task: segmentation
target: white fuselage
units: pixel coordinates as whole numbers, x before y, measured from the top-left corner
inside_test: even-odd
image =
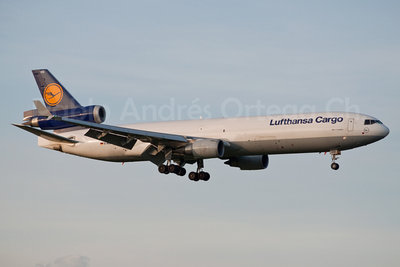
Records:
[[[175,134],[200,138],[211,138],[226,141],[224,158],[237,156],[294,153],[325,152],[332,150],[344,150],[366,145],[379,140],[386,136],[389,132],[388,128],[381,123],[365,124],[365,120],[377,120],[371,116],[354,113],[334,112],[324,113],[310,113],[302,114],[231,118],[207,119],[184,121],[173,121],[124,125],[124,127],[155,132]],[[88,129],[57,133],[68,138],[72,138],[81,142],[74,144],[65,144],[48,141],[39,137],[40,146],[80,156],[102,160],[124,162],[149,160],[147,152],[151,144],[138,141],[131,150],[126,149],[84,136]]]

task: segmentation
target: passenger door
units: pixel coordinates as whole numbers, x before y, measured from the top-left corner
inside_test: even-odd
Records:
[[[353,131],[354,127],[354,118],[349,118],[348,121],[348,130],[349,132]]]

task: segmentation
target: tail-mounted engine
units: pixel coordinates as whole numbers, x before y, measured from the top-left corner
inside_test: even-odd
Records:
[[[101,123],[105,121],[106,116],[106,112],[103,106],[97,105],[91,105],[93,106],[80,107],[69,109],[54,111],[53,110],[51,115],[56,116],[73,119],[92,122]],[[32,110],[26,111],[24,113],[24,125],[28,125],[34,127],[39,127],[44,130],[54,130],[71,127],[75,126],[61,121],[51,120],[48,116],[44,116],[36,109]]]

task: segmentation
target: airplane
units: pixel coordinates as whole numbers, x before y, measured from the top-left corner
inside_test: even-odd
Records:
[[[226,165],[244,170],[265,170],[269,164],[269,155],[295,153],[329,152],[332,160],[331,166],[332,170],[339,170],[339,165],[336,161],[343,151],[367,145],[382,139],[389,134],[389,129],[379,120],[368,115],[346,112],[329,112],[247,117],[170,121],[132,124],[117,126],[103,124],[106,117],[106,110],[101,105],[82,106],[47,69],[37,69],[32,71],[45,104],[37,100],[33,102],[37,109],[24,111],[23,123],[13,125],[38,136],[38,146],[74,155],[103,161],[120,162],[150,161],[156,165],[160,173],[166,174],[173,173],[179,176],[186,176],[185,164],[197,164],[197,168],[189,173],[188,178],[193,181],[209,181],[210,174],[204,171],[204,160],[215,158],[223,160]]]

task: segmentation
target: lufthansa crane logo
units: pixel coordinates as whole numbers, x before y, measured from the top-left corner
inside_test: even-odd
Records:
[[[63,91],[60,85],[59,85],[55,83],[51,83],[45,88],[43,93],[43,97],[46,103],[50,106],[54,106],[60,103],[63,97]]]

